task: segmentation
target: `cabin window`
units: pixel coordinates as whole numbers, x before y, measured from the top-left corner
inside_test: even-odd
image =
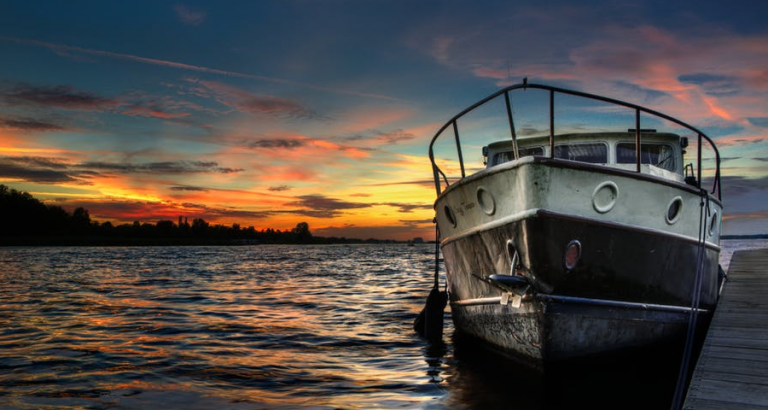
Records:
[[[543,156],[544,152],[542,147],[528,147],[524,148],[518,148],[519,157],[532,156]],[[514,160],[514,155],[513,151],[506,151],[504,152],[497,153],[494,157],[492,164],[493,166]]]
[[[654,166],[674,172],[676,169],[676,165],[674,157],[674,150],[669,144],[641,143],[641,163],[654,165]],[[617,163],[636,163],[635,147],[635,143],[619,143],[617,146]]]
[[[554,158],[564,159],[582,162],[593,163],[608,163],[608,148],[606,144],[602,143],[589,143],[585,144],[561,145],[555,146]]]

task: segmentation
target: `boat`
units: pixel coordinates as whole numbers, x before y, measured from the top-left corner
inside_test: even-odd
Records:
[[[497,91],[454,116],[440,128],[430,143],[429,152],[437,198],[434,204],[440,251],[444,260],[446,287],[455,331],[480,340],[515,357],[536,364],[646,348],[686,337],[692,325],[699,329],[712,315],[725,277],[719,265],[719,242],[723,209],[720,188],[720,155],[712,139],[700,130],[676,118],[639,105],[599,95],[525,81]]]

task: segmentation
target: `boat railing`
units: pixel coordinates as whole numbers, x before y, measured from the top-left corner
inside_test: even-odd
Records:
[[[525,82],[506,87],[475,103],[457,114],[442,126],[431,140],[429,147],[429,155],[432,166],[436,191],[438,196],[442,193],[442,186],[444,181],[446,187],[451,185],[444,171],[440,169],[435,160],[434,147],[435,143],[447,128],[452,128],[461,175],[461,179],[467,177],[466,172],[459,130],[458,120],[474,110],[503,95],[515,159],[519,158],[516,132],[510,99],[510,91],[522,89],[536,89],[548,91],[549,95],[549,158],[554,158],[555,150],[555,94],[561,94],[585,98],[628,108],[634,111],[634,137],[636,160],[635,172],[641,173],[641,114],[651,115],[678,125],[694,133],[698,137],[696,175],[691,175],[686,178],[687,182],[702,190],[702,145],[705,141],[713,149],[715,156],[715,173],[711,189],[707,191],[721,201],[720,168],[720,154],[713,140],[700,130],[680,120],[654,110],[624,101],[597,95],[546,85],[529,83]],[[690,178],[695,176],[695,181]]]

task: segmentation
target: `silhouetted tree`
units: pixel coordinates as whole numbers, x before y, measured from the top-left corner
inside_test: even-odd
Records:
[[[48,206],[48,216],[47,220],[48,228],[49,232],[58,233],[63,233],[67,231],[68,225],[68,221],[70,217],[69,213],[60,206]]]
[[[208,229],[209,225],[210,224],[201,218],[196,218],[198,219],[194,219],[191,228],[193,235],[204,236]]]
[[[101,223],[92,220],[88,210],[80,206],[70,214],[60,206],[47,206],[27,192],[18,191],[0,184],[0,238],[12,238],[1,243],[5,244],[24,243],[13,239],[26,237],[26,243],[40,243],[39,238],[52,236],[61,238],[61,242],[67,242],[78,236],[88,238],[99,243],[100,237],[131,239],[128,243],[143,243],[133,239],[164,239],[163,243],[168,243],[165,239],[176,238],[185,243],[199,243],[208,241],[223,242],[235,239],[245,239],[252,243],[318,243],[363,242],[344,238],[316,238],[312,236],[309,226],[306,222],[299,222],[295,228],[283,231],[276,229],[268,228],[257,231],[252,225],[245,229],[235,222],[231,226],[211,225],[202,218],[194,219],[190,226],[186,217],[179,217],[177,226],[172,220],[161,220],[154,224],[135,221],[131,224],[123,224],[115,226],[109,221]],[[110,239],[112,243],[120,243]],[[76,243],[84,243],[81,239]],[[146,243],[158,243],[152,241]]]
[[[90,216],[88,211],[82,207],[79,207],[74,210],[71,219],[73,231],[80,233],[84,233],[88,231],[91,226],[91,221]]]
[[[5,235],[25,235],[46,233],[48,228],[47,219],[48,210],[46,206],[27,192],[18,191],[10,188],[4,185],[0,185],[0,225]]]
[[[176,227],[173,222],[174,221],[168,220],[161,220],[156,223],[155,228],[155,233],[160,237],[168,237],[173,236]]]
[[[299,243],[308,243],[312,241],[312,235],[309,229],[308,223],[304,222],[300,222],[291,232],[293,241]]]

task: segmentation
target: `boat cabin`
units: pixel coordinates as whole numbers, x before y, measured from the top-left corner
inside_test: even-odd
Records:
[[[602,165],[629,170],[636,170],[635,130],[624,132],[579,133],[555,135],[554,158]],[[684,148],[688,146],[688,139],[672,133],[657,133],[651,130],[643,130],[641,134],[641,172],[668,179],[683,182],[685,167],[683,161]],[[492,143],[483,148],[484,163],[489,168],[514,160],[512,141],[506,140]],[[549,136],[534,137],[517,139],[519,157],[534,156],[550,157]]]

